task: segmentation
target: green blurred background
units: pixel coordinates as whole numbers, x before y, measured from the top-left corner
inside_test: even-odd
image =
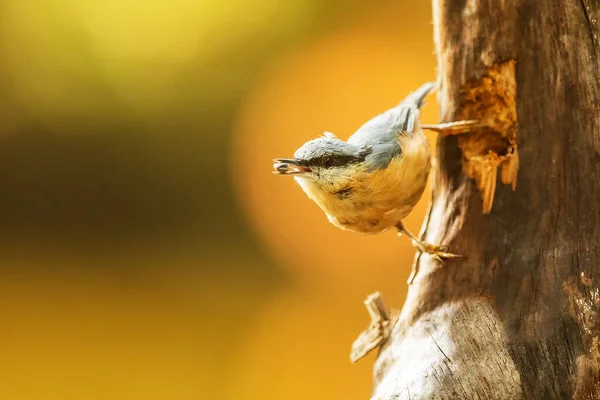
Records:
[[[0,248],[2,252],[0,275],[0,399],[104,399],[366,399],[370,395],[373,355],[353,366],[348,359],[351,342],[369,322],[362,300],[370,292],[381,289],[391,306],[400,307],[406,292],[406,281],[414,253],[408,240],[389,233],[365,238],[335,229],[293,181],[271,174],[272,158],[289,156],[304,142],[328,130],[345,138],[366,120],[389,107],[435,75],[430,3],[416,1],[368,0],[225,0],[5,0],[0,7]],[[427,202],[427,194],[406,223],[418,232]],[[433,96],[422,118],[435,123],[437,110]]]

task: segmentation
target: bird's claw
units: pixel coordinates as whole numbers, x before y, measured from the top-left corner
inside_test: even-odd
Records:
[[[426,253],[439,262],[443,263],[445,259],[459,258],[463,256],[459,255],[447,252],[448,248],[447,246],[443,246],[435,245],[425,242],[417,241],[413,240],[413,246],[423,253]]]

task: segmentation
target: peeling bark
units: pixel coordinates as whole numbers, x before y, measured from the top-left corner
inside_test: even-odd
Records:
[[[469,136],[439,137],[431,208],[421,236],[429,243],[447,244],[451,252],[467,256],[441,265],[423,253],[416,258],[419,272],[401,312],[379,354],[374,370],[374,399],[600,399],[600,106],[599,33],[600,5],[599,1],[465,0],[433,0],[434,20],[439,69],[441,115],[444,122],[468,119],[484,120],[492,128]],[[514,64],[514,86],[510,84],[506,68]],[[487,157],[487,168],[481,169],[474,157]],[[494,74],[507,78],[499,87]],[[496,185],[497,178],[509,185]],[[518,185],[513,189],[518,168]],[[497,91],[501,85],[509,91]]]

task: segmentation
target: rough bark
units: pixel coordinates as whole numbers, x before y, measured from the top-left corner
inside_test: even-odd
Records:
[[[600,2],[591,0],[433,0],[435,35],[438,56],[440,88],[438,94],[443,122],[465,119],[482,119],[488,126],[465,136],[439,137],[431,208],[422,233],[427,242],[449,244],[449,251],[466,256],[440,265],[425,254],[417,257],[419,272],[399,317],[392,321],[391,331],[376,360],[374,399],[600,399],[600,55],[599,36]],[[513,192],[517,169],[519,182]]]

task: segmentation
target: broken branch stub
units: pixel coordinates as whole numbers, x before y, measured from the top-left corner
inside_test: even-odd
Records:
[[[359,336],[354,342],[351,350],[350,359],[353,364],[368,354],[370,351],[383,345],[389,336],[392,324],[391,322],[392,318],[390,312],[387,307],[380,292],[376,292],[369,295],[364,302],[371,319],[371,324]]]

